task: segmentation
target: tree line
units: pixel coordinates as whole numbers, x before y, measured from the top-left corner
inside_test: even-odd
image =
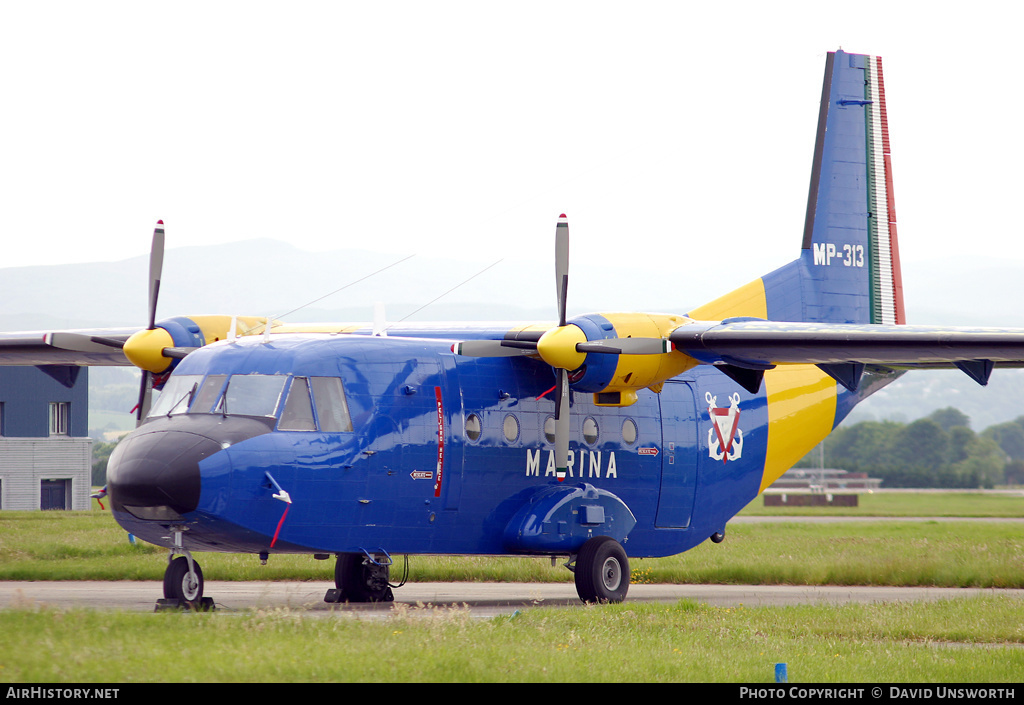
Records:
[[[1024,417],[992,426],[977,434],[969,428],[970,419],[956,408],[947,407],[910,423],[890,421],[867,421],[836,429],[824,442],[825,466],[868,475],[883,480],[882,487],[945,488],[978,489],[1007,484],[1024,484]],[[798,463],[796,467],[815,467],[821,458],[817,449]]]

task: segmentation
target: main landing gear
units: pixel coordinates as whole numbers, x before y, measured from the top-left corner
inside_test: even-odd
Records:
[[[350,602],[355,603],[380,602],[390,602],[394,600],[392,589],[389,581],[391,560],[389,556],[365,553],[344,553],[337,555],[335,570],[335,580],[336,588],[327,591],[324,601],[330,603]]]
[[[215,608],[212,598],[203,597],[204,582],[201,567],[188,550],[182,547],[181,530],[174,530],[174,546],[170,550],[167,568],[164,575],[163,584],[164,599],[157,601],[156,611],[172,609],[189,609],[195,611],[211,611]]]
[[[584,603],[613,603],[622,602],[625,598],[629,587],[630,573],[628,559],[624,549],[615,539],[607,536],[600,536],[589,539],[579,550],[574,559],[570,557],[569,568],[574,572],[576,589],[580,598]]]

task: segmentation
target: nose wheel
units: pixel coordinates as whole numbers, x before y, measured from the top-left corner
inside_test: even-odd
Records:
[[[189,557],[181,556],[170,561],[164,575],[163,586],[164,599],[175,600],[184,603],[193,608],[201,603],[203,596],[204,581],[200,565]]]
[[[172,609],[187,609],[195,611],[210,611],[214,609],[213,599],[203,597],[204,583],[203,574],[199,564],[188,550],[182,547],[180,531],[175,531],[175,544],[168,557],[168,562],[163,581],[163,591],[164,599],[157,601],[156,611]]]

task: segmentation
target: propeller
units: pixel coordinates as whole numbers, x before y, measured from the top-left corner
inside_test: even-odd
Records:
[[[159,220],[154,230],[150,256],[149,281],[149,314],[147,330],[152,330],[156,328],[156,313],[163,266],[165,239],[165,233],[162,220]]]
[[[156,331],[156,315],[163,265],[165,241],[165,234],[163,221],[159,220],[154,230],[150,255],[149,281],[148,322],[146,332]],[[142,373],[139,394],[139,400],[136,409],[136,424],[141,424],[148,414],[152,399],[153,381],[153,372],[145,367],[140,366]],[[127,356],[129,347],[128,343],[134,340],[139,343],[136,333],[125,345]],[[151,338],[154,334],[146,333],[146,339]]]
[[[160,289],[165,245],[164,222],[159,220],[154,230],[150,254],[147,327],[132,334],[116,335],[92,335],[86,332],[62,331],[47,333],[44,337],[45,344],[58,348],[83,353],[109,353],[112,349],[120,349],[128,360],[143,372],[138,403],[135,409],[137,424],[148,415],[155,375],[165,373],[175,360],[181,359],[197,348],[175,342],[175,336],[164,327],[157,327],[156,315]],[[181,341],[201,345],[201,339],[190,331],[179,337]]]
[[[126,358],[143,372],[138,403],[135,410],[137,423],[141,423],[148,413],[156,377],[167,373],[174,363],[204,345],[201,318],[212,331],[228,323],[227,318],[222,324],[215,320],[224,317],[212,316],[194,317],[188,320],[176,319],[157,325],[156,318],[164,257],[165,243],[164,223],[160,219],[155,228],[150,252],[147,327],[131,334],[93,335],[86,332],[62,331],[47,333],[44,337],[45,344],[58,348],[83,353],[109,354],[112,348],[121,350]],[[230,319],[233,339],[237,319]]]
[[[136,415],[137,424],[141,424],[148,414],[152,399],[152,391],[161,384],[160,376],[168,373],[173,368],[175,361],[183,358],[203,344],[201,336],[193,331],[187,331],[180,325],[168,320],[158,326],[156,320],[164,257],[165,241],[164,222],[159,220],[154,230],[150,254],[147,327],[131,335],[123,344],[123,351],[128,360],[142,371]],[[181,342],[191,343],[182,346]],[[94,339],[94,343],[103,343]]]
[[[570,433],[569,412],[570,392],[569,388],[568,371],[564,366],[557,366],[556,373],[557,399],[555,413],[555,456],[556,476],[559,482],[564,482],[567,473],[569,437]],[[569,243],[568,222],[565,214],[561,214],[556,227],[555,241],[556,295],[558,307],[559,325],[554,334],[561,340],[567,336],[556,332],[566,330],[566,315],[568,288]],[[541,345],[552,331],[548,331],[538,342],[538,351],[545,360]],[[571,369],[577,369],[581,361]]]
[[[568,277],[569,269],[569,230],[566,214],[561,214],[556,226],[555,241],[555,288],[558,317],[558,324],[538,336],[534,333],[520,332],[502,340],[472,340],[457,342],[451,348],[455,354],[474,357],[507,357],[525,355],[538,356],[556,370],[555,444],[555,462],[557,479],[562,482],[567,474],[570,427],[570,372],[581,369],[589,353],[624,355],[658,355],[672,351],[672,344],[667,338],[647,337],[612,338],[589,341],[583,329],[567,321]]]

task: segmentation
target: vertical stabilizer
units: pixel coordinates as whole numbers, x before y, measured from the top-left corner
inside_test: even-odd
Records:
[[[691,317],[707,320],[732,316],[751,316],[783,321],[905,324],[894,201],[889,139],[881,58],[838,51],[827,54],[800,258],[725,297],[690,312]]]
[[[890,148],[881,58],[838,51],[827,56],[803,238],[804,288],[804,311],[798,320],[818,320],[857,323],[905,323],[897,241]]]

